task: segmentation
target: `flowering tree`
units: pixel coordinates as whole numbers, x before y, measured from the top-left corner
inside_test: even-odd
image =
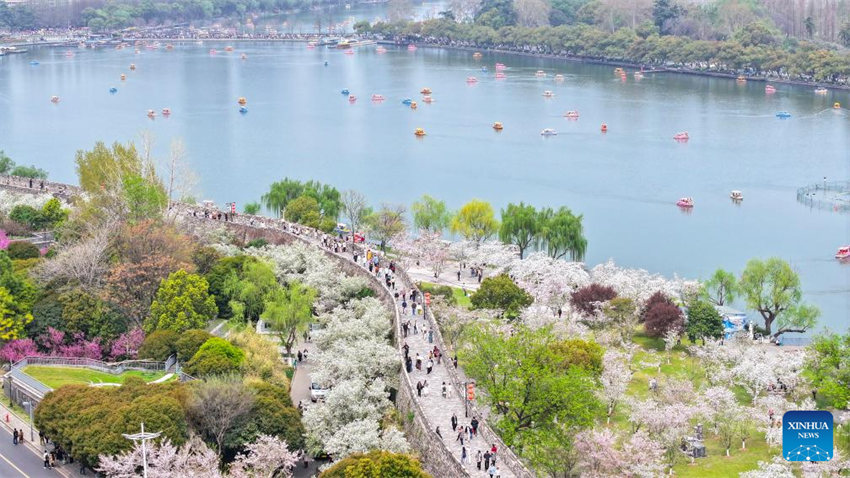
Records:
[[[169,439],[165,439],[159,444],[150,442],[146,444],[147,452],[148,476],[152,478],[188,478],[192,477],[207,478],[218,478],[223,477],[218,467],[218,456],[199,437],[193,437],[179,448],[174,446]],[[140,470],[142,466],[142,452],[140,443],[136,443],[133,449],[115,456],[100,455],[97,470],[110,478],[136,478],[140,476]]]
[[[361,379],[368,382],[381,377],[391,386],[396,386],[400,362],[400,358],[395,348],[387,344],[371,339],[358,339],[354,341],[337,341],[327,348],[320,350],[315,357],[315,364],[312,375],[315,380],[325,385],[332,386],[349,379]]]
[[[300,457],[302,452],[290,451],[286,442],[276,437],[261,434],[254,442],[246,446],[246,452],[237,456],[229,471],[229,476],[235,478],[292,478],[292,472]]]
[[[529,255],[524,260],[516,260],[511,263],[510,273],[518,285],[529,292],[534,298],[536,303],[545,305],[555,310],[565,307],[570,293],[577,287],[584,287],[589,282],[589,276],[581,263],[553,259],[543,252],[536,252]]]
[[[783,460],[779,457],[774,457],[773,462],[767,462],[759,461],[759,465],[757,469],[739,474],[740,478],[794,478],[795,476],[789,463]]]
[[[638,431],[632,435],[623,445],[623,451],[622,456],[623,462],[621,465],[624,474],[638,478],[654,478],[662,475],[664,467],[662,463],[664,452],[664,448],[656,441],[650,438],[648,434],[644,431]]]
[[[29,338],[18,339],[7,342],[0,350],[0,359],[7,362],[14,363],[26,357],[33,357],[42,355],[39,351],[34,339]]]
[[[114,360],[121,360],[136,359],[138,350],[144,340],[145,336],[144,332],[139,328],[135,328],[118,336],[112,343],[110,351],[110,358]]]
[[[607,407],[607,423],[609,423],[617,405],[625,393],[632,376],[632,372],[629,367],[627,357],[623,353],[610,349],[605,352],[603,360],[604,367],[600,379],[603,388],[601,393]]]
[[[620,452],[616,447],[617,438],[610,429],[605,428],[584,431],[577,435],[574,445],[579,457],[579,466],[585,476],[615,476],[622,465],[622,460]]]
[[[667,352],[667,364],[670,365],[671,351],[679,341],[681,336],[681,329],[674,328],[670,328],[664,334],[663,338],[665,345],[665,352]]]

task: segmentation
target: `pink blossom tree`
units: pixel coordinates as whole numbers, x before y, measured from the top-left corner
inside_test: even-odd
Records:
[[[180,448],[174,446],[166,437],[160,444],[150,442],[146,444],[147,452],[148,476],[152,478],[222,478],[218,465],[218,455],[212,450],[198,437],[193,437]],[[132,450],[113,456],[103,455],[99,456],[99,466],[95,469],[109,478],[136,478],[141,476],[142,460],[141,443],[137,443]]]
[[[274,477],[291,478],[293,470],[301,456],[301,452],[289,450],[286,442],[276,437],[261,434],[254,442],[246,446],[246,453],[237,456],[235,462],[231,465],[229,475],[233,478],[269,478]]]
[[[135,328],[120,335],[111,343],[110,356],[112,360],[122,360],[135,359],[139,348],[144,340],[145,335],[141,328]]]
[[[0,351],[0,359],[7,362],[14,363],[26,357],[33,357],[42,355],[39,351],[34,339],[29,338],[13,340],[5,344]]]

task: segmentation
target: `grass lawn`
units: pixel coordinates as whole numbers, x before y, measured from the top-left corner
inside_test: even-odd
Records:
[[[471,308],[472,304],[468,296],[464,294],[463,289],[455,287],[450,287],[452,290],[453,296],[457,302],[458,305],[465,308]],[[420,286],[425,289],[429,290],[433,290],[438,285],[432,283],[426,282],[419,282]]]
[[[165,375],[163,372],[146,372],[131,370],[119,375],[114,375],[85,368],[67,367],[41,366],[30,365],[24,368],[24,372],[48,386],[55,389],[64,385],[77,384],[102,383],[113,383],[122,384],[127,377],[139,377],[148,382],[158,379]]]

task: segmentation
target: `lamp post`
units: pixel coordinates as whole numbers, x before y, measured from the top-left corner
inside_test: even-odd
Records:
[[[151,440],[160,436],[161,432],[151,433],[150,432],[146,433],[144,430],[144,424],[145,423],[141,422],[141,432],[134,434],[121,434],[126,438],[134,441],[134,444],[137,440],[141,441],[142,451],[143,478],[147,478],[147,471],[146,448],[145,444],[147,440]]]
[[[21,404],[26,407],[29,414],[30,422],[30,442],[32,443],[34,439],[33,422],[33,407],[31,402],[29,401],[25,401]]]

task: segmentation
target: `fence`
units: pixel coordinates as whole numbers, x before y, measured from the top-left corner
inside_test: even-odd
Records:
[[[86,368],[100,371],[116,375],[123,374],[126,370],[157,371],[165,371],[166,367],[164,362],[137,360],[126,361],[114,363],[104,362],[99,360],[87,358],[63,357],[27,357],[11,365],[13,370],[19,370],[29,365],[63,366],[67,367]]]
[[[810,185],[797,189],[797,200],[802,203],[811,207],[838,212],[850,212],[850,181],[835,181],[829,182],[826,181]]]

